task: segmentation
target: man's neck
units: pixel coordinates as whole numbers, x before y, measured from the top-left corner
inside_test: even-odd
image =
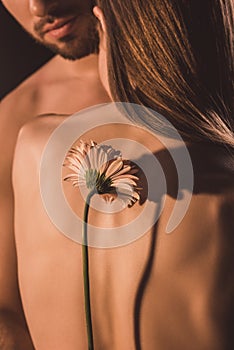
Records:
[[[55,62],[63,69],[63,73],[67,75],[69,78],[69,76],[74,78],[78,76],[80,77],[83,73],[85,76],[90,75],[95,75],[95,77],[98,73],[98,56],[93,54],[88,56],[81,59],[79,59],[75,61],[68,60],[61,57],[62,56],[57,56],[54,58],[54,62]]]

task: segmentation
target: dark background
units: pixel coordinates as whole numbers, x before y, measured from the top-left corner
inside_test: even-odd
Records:
[[[35,42],[20,26],[5,9],[1,2],[0,4],[0,100],[8,93],[15,88],[18,84],[53,56],[51,52]],[[20,7],[20,0],[18,5]]]

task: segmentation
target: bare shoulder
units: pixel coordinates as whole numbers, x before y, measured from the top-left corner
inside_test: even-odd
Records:
[[[23,125],[20,130],[18,135],[17,142],[16,151],[23,147],[24,152],[26,147],[28,151],[32,151],[35,152],[36,150],[41,151],[48,141],[49,138],[53,132],[63,121],[67,119],[68,115],[51,114],[46,114],[38,116],[34,118],[28,122]]]
[[[62,72],[61,67],[63,65],[63,61],[60,57],[56,56],[43,65],[33,73],[18,86],[13,92],[13,94],[16,93],[30,89],[32,89],[41,85],[48,83],[52,80],[58,80]]]
[[[16,208],[19,202],[24,204],[23,195],[30,188],[31,193],[37,193],[38,189],[38,184],[40,173],[40,167],[41,159],[45,146],[48,141],[50,136],[57,127],[64,119],[64,117],[57,115],[43,115],[35,118],[26,124],[21,128],[17,139],[13,161],[12,179]]]
[[[32,115],[33,108],[33,104],[35,100],[36,89],[30,85],[24,84],[26,85],[21,85],[4,98],[0,103],[0,122],[1,126],[6,125],[12,125],[14,128],[14,124],[19,125],[19,123],[22,124],[28,120]]]
[[[62,69],[64,65],[64,59],[58,56],[55,56],[37,70],[30,76],[22,82],[22,83],[16,90],[20,90],[19,91],[27,89],[33,89],[36,87],[38,90],[38,87],[43,86],[52,82],[54,83],[62,78],[64,74],[63,69]]]
[[[55,76],[54,71],[56,70],[57,65],[57,57],[55,57],[35,72],[5,97],[0,103],[0,123],[19,123],[23,124],[29,120],[37,114],[38,104],[37,102],[41,100],[40,97],[41,91],[45,85],[50,83],[51,81],[55,81]]]

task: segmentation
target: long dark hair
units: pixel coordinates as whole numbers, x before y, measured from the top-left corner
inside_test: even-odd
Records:
[[[179,132],[190,141],[209,141],[234,147],[233,84],[234,61],[233,56],[233,0],[98,0],[98,4],[101,8],[104,14],[106,25],[109,82],[112,95],[116,101],[137,103],[153,109],[169,119]],[[145,117],[138,116],[136,121],[158,132],[159,126],[155,117]]]

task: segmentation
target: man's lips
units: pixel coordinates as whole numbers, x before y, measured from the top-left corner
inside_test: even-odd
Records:
[[[63,37],[67,35],[71,32],[76,16],[72,16],[60,19],[56,19],[52,24],[50,23],[45,24],[42,31],[42,35],[44,36],[47,34],[53,37],[58,39]]]

